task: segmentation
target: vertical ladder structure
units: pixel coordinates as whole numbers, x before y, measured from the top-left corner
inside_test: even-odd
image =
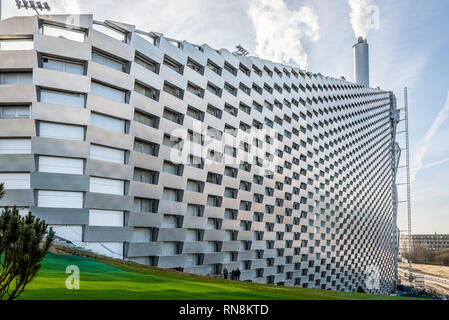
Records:
[[[405,201],[398,201],[398,203],[407,203],[407,225],[406,236],[404,251],[410,253],[412,249],[413,243],[412,245],[411,206],[411,193],[410,189],[411,185],[410,160],[409,128],[408,100],[408,90],[406,86],[404,89],[404,108],[400,110],[404,110],[404,118],[399,120],[404,122],[405,130],[397,132],[397,135],[404,133],[405,135],[405,148],[401,149],[406,152],[405,153],[406,164],[398,168],[406,168],[406,182],[397,184],[397,186],[402,185],[406,185],[406,192],[407,196]],[[412,263],[411,259],[408,259],[409,267],[410,282],[412,282]]]

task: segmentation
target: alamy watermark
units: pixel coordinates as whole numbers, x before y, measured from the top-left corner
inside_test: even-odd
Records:
[[[80,288],[80,270],[78,266],[74,265],[68,265],[66,269],[65,274],[70,274],[66,279],[66,288],[69,290],[79,290]]]

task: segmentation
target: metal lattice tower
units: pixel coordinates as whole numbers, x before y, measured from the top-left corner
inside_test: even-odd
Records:
[[[409,253],[412,248],[412,242],[411,219],[411,193],[410,189],[411,185],[410,160],[409,132],[409,126],[408,103],[408,90],[406,86],[404,89],[404,108],[400,110],[404,110],[404,118],[399,121],[404,121],[404,130],[396,133],[399,134],[405,133],[405,148],[401,149],[405,152],[406,164],[398,168],[406,168],[406,182],[402,183],[398,183],[397,186],[406,185],[406,194],[407,192],[406,200],[398,201],[398,203],[407,203],[407,226],[406,235],[406,239],[404,251]],[[412,262],[409,258],[409,270],[411,275],[412,269]]]

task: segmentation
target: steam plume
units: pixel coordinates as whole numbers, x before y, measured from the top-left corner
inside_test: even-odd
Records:
[[[288,62],[292,60],[298,64],[302,69],[307,69],[309,65],[308,56],[304,49],[301,41],[304,39],[309,39],[315,42],[320,38],[318,17],[310,7],[302,7],[297,10],[290,10],[287,6],[284,0],[251,0],[248,14],[256,30],[256,48],[255,52],[259,57],[279,62]]]
[[[373,21],[373,18],[379,18],[373,15],[378,12],[372,1],[373,0],[347,0],[351,7],[350,19],[356,38],[361,37],[365,40],[371,28],[375,27],[375,23],[378,21]]]

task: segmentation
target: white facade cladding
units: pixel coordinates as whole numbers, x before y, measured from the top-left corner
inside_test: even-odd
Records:
[[[42,15],[38,17],[17,17],[0,21],[0,109],[0,179],[7,181],[6,195],[0,205],[27,208],[55,228],[58,236],[100,253],[164,268],[175,268],[190,273],[219,275],[224,267],[241,269],[241,279],[255,282],[354,291],[360,286],[371,292],[387,292],[393,288],[395,280],[396,228],[393,183],[397,163],[395,146],[394,99],[390,93],[253,57],[235,55],[225,49],[215,50],[206,45],[197,46],[185,41],[178,42],[155,33],[143,33],[130,25],[110,21],[94,22],[91,15]]]

